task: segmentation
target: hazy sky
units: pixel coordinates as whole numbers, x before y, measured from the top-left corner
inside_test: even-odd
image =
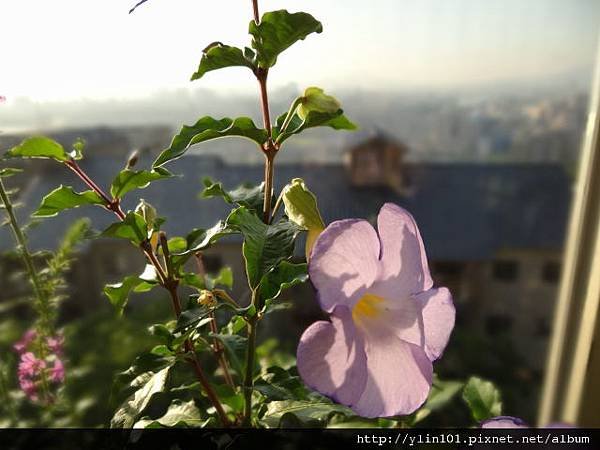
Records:
[[[260,0],[261,11],[284,8],[291,11],[306,10],[324,23],[324,34],[312,36],[287,51],[271,74],[271,85],[275,87],[297,82],[308,85],[318,84],[328,88],[394,88],[412,86],[446,86],[547,77],[589,68],[595,53],[600,16],[600,2],[591,0]],[[25,95],[36,101],[87,98],[140,97],[163,90],[190,86],[187,80],[196,67],[204,45],[216,40],[237,45],[248,44],[247,27],[251,14],[250,0],[150,0],[131,15],[126,14],[136,0],[1,0],[0,5],[0,93],[10,100]],[[255,89],[254,83],[242,68],[208,74],[205,79],[195,83],[226,90]]]

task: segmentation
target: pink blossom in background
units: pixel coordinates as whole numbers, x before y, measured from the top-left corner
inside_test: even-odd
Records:
[[[330,314],[330,321],[319,321],[309,327],[301,338],[297,353],[298,372],[308,386],[350,408],[363,417],[386,417],[413,413],[426,400],[432,384],[432,362],[441,356],[454,326],[455,311],[449,289],[433,287],[423,243],[415,221],[408,212],[396,205],[389,203],[380,208],[376,231],[367,221],[354,219],[337,221],[329,225],[316,241],[309,265],[309,274],[322,309]]]
[[[65,373],[64,366],[61,360],[57,358],[54,362],[54,364],[50,372],[50,377],[51,381],[57,383],[61,383],[63,382],[65,377]]]
[[[49,351],[58,355],[62,355],[64,340],[64,336],[60,334],[57,335],[53,337],[49,337],[47,340],[47,344]]]
[[[18,368],[18,374],[19,378],[31,377],[35,377],[39,375],[41,370],[46,368],[46,363],[43,359],[39,359],[31,352],[27,352],[23,354],[22,353]]]
[[[36,331],[31,329],[26,331],[22,338],[13,345],[13,349],[20,354],[26,351],[27,348],[37,336]]]

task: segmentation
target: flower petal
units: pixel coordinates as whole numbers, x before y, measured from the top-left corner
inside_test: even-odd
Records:
[[[331,317],[331,322],[323,321],[316,322],[307,329],[301,337],[297,352],[297,365],[298,371],[305,384],[340,403],[351,406],[357,401],[363,391],[367,377],[366,358],[361,338],[356,332],[349,309],[345,307],[337,307]]]
[[[415,294],[430,289],[433,284],[421,235],[413,218],[406,210],[392,203],[386,203],[381,209],[378,216],[378,232],[381,243],[382,279],[393,279],[399,290],[398,294]]]
[[[498,416],[486,420],[481,423],[480,427],[483,428],[528,428],[527,424],[521,419],[516,417],[508,416]]]
[[[351,308],[365,291],[374,281],[378,275],[380,246],[377,234],[372,226],[366,220],[339,220],[329,225],[318,238],[312,251],[309,266],[310,279],[317,290],[321,308],[330,313],[338,305],[343,305]]]
[[[425,351],[430,360],[434,361],[441,356],[447,344],[455,323],[455,309],[450,291],[446,287],[431,289],[415,296],[415,299],[422,304],[422,312],[425,342]]]
[[[367,355],[368,379],[363,393],[358,402],[352,409],[358,414],[364,417],[385,417],[410,414],[422,405],[426,399],[430,390],[432,382],[432,363],[421,348],[406,342],[388,333],[375,334],[367,333],[365,337],[365,348]]]

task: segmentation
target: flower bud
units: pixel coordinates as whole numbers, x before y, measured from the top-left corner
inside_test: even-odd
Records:
[[[216,306],[217,302],[217,301],[214,295],[211,291],[207,290],[201,290],[197,301],[199,305],[208,307],[212,307]]]
[[[341,104],[332,96],[325,94],[321,88],[315,87],[310,87],[305,90],[304,95],[301,99],[301,103],[297,111],[299,117],[304,120],[308,115],[312,111],[323,113],[328,113],[333,114],[341,109]]]

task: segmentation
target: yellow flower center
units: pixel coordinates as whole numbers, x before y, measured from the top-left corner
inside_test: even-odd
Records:
[[[352,317],[355,322],[360,322],[366,319],[373,319],[379,316],[384,311],[382,303],[386,300],[385,299],[373,294],[367,293],[360,298],[360,299],[355,305],[352,310]]]

